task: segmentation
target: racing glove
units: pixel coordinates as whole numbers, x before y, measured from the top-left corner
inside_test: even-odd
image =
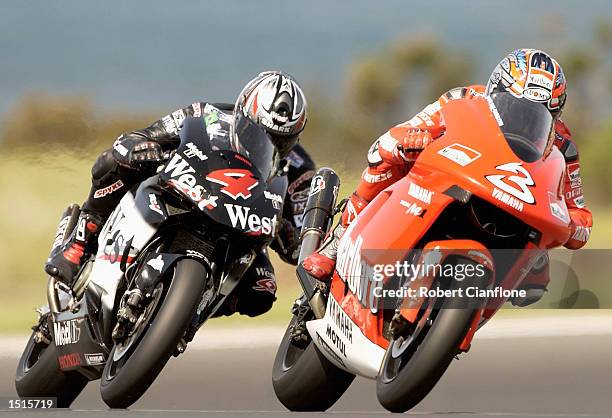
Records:
[[[428,131],[417,129],[411,129],[406,131],[405,135],[400,142],[398,140],[397,149],[398,156],[407,162],[414,162],[422,150],[426,148],[429,144],[433,142],[433,139],[430,132]]]
[[[157,142],[151,141],[136,141],[128,138],[122,140],[121,138],[117,140],[113,146],[113,156],[117,163],[128,168],[139,168],[146,165],[163,161],[163,151],[161,147]]]
[[[563,245],[567,248],[572,249],[579,249],[583,247],[589,239],[592,228],[592,226],[586,226],[577,224],[573,218],[570,225],[571,231],[569,240]],[[584,223],[587,225],[589,223]]]

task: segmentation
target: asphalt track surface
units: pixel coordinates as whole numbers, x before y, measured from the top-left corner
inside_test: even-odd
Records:
[[[612,316],[568,319],[542,318],[535,320],[500,320],[485,327],[469,353],[454,362],[431,394],[407,415],[436,418],[519,417],[595,417],[612,416]],[[326,414],[291,414],[276,400],[271,383],[271,369],[281,328],[265,328],[254,331],[204,331],[194,345],[178,359],[172,359],[162,374],[141,400],[128,411],[110,411],[100,399],[98,382],[91,382],[75,403],[72,410],[32,411],[8,411],[6,399],[14,397],[13,375],[21,343],[16,339],[0,339],[0,398],[4,404],[0,406],[0,415],[15,417],[64,417],[68,416],[101,417],[157,417],[168,416],[229,418],[234,417],[254,418],[300,416],[360,417],[390,416],[376,401],[375,382],[358,377],[342,399]]]

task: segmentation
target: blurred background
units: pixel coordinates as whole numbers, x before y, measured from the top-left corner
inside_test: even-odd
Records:
[[[372,141],[390,126],[406,120],[451,87],[485,82],[491,70],[504,55],[518,47],[542,48],[555,56],[564,68],[568,82],[568,102],[564,116],[579,143],[587,202],[595,212],[595,226],[589,248],[611,248],[612,138],[612,17],[609,0],[492,2],[488,0],[408,2],[403,0],[369,1],[365,0],[289,2],[280,0],[163,2],[159,0],[84,2],[73,0],[57,0],[50,2],[5,2],[0,13],[0,93],[0,325],[0,332],[25,333],[35,317],[32,308],[43,302],[45,277],[42,271],[60,214],[69,202],[81,203],[89,190],[89,171],[96,156],[124,131],[142,128],[171,111],[197,101],[233,101],[245,83],[263,69],[278,68],[293,74],[302,84],[309,100],[310,120],[301,141],[320,165],[330,165],[342,173],[344,193],[350,192],[366,162],[365,155]],[[279,280],[279,302],[272,312],[252,323],[287,321],[288,309],[298,292],[292,270],[274,258]],[[244,317],[214,322],[221,325],[243,321]]]

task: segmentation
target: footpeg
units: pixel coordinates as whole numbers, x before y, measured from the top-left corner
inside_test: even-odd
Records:
[[[187,347],[187,342],[184,340],[186,339],[181,338],[181,339],[177,345],[177,346],[173,354],[174,357],[178,357],[181,354],[185,352]]]
[[[48,264],[44,266],[44,269],[45,273],[51,276],[56,277],[60,276],[60,273],[58,268],[54,266]]]
[[[42,314],[39,319],[39,323],[31,328],[34,332],[34,341],[38,344],[43,343],[49,345],[51,342],[52,337],[49,328],[47,320],[49,314]]]

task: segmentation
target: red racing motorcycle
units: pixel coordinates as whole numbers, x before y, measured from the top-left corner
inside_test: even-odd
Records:
[[[553,122],[552,117],[542,106],[521,101],[505,92],[488,97],[452,101],[442,111],[447,129],[445,135],[423,151],[408,174],[379,194],[359,215],[340,239],[336,270],[329,284],[319,283],[298,266],[297,273],[305,294],[293,305],[293,316],[278,350],[273,369],[273,384],[278,399],[290,410],[300,411],[327,410],[342,396],[356,375],[376,379],[378,400],[389,411],[402,412],[414,407],[430,392],[456,356],[469,350],[475,332],[487,322],[518,287],[546,250],[562,245],[570,235],[570,218],[563,197],[564,158],[558,150],[547,145]],[[313,181],[304,219],[302,259],[315,250],[330,227],[339,179],[332,170],[323,170]],[[501,120],[498,109],[513,107],[512,115]]]

